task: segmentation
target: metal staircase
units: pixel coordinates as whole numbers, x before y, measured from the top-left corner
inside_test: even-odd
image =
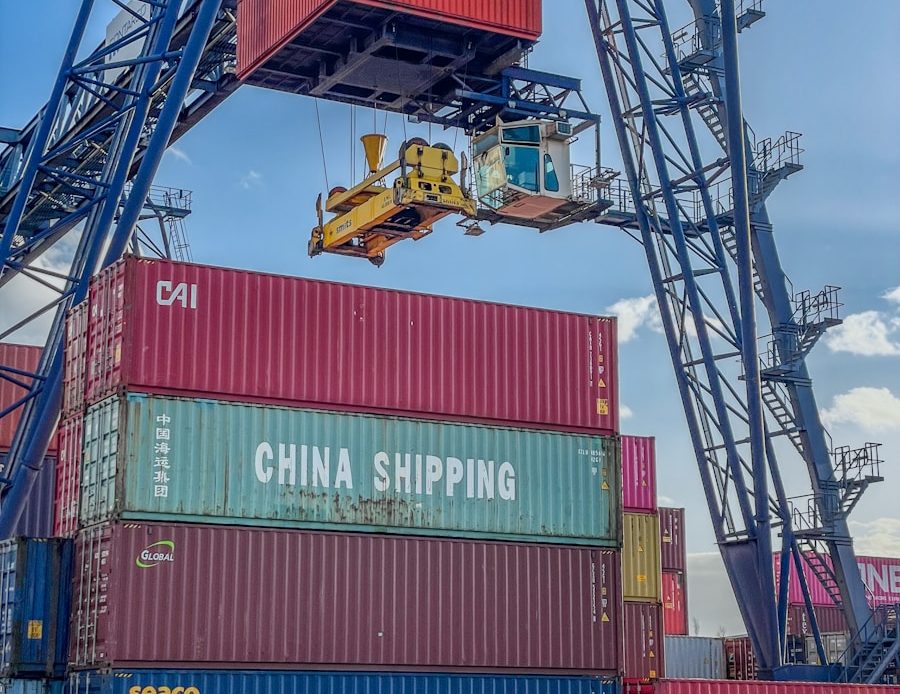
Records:
[[[844,670],[843,681],[859,683],[874,684],[885,681],[895,684],[900,683],[900,603],[876,607],[871,618],[861,631],[868,638],[863,638],[858,634],[851,641],[842,658],[848,664]]]

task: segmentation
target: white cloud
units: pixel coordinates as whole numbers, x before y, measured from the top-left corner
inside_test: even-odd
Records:
[[[882,298],[900,304],[900,285],[890,290],[881,296]]]
[[[691,633],[705,636],[730,635],[746,633],[729,579],[718,551],[708,553],[689,553],[687,571],[688,603],[692,624]]]
[[[185,151],[174,145],[171,145],[166,151],[166,153],[172,155],[176,159],[180,161],[184,162],[190,165],[193,163],[191,158],[187,154]]]
[[[248,190],[262,186],[263,175],[255,170],[251,169],[240,179],[239,184],[241,188]]]
[[[840,424],[852,424],[870,432],[887,432],[900,430],[900,400],[888,388],[858,387],[833,397],[832,406],[822,411],[822,419],[827,425]]]
[[[622,404],[619,409],[620,419],[625,420],[631,419],[635,415],[632,409],[626,405]]]
[[[665,507],[676,507],[677,505],[675,499],[666,495],[662,495],[658,494],[657,499],[658,504]]]
[[[662,323],[658,312],[655,295],[622,299],[609,306],[604,310],[618,317],[618,338],[620,343],[625,343],[635,338],[638,329],[645,326],[657,332],[662,332]]]
[[[857,553],[862,555],[896,557],[900,557],[900,519],[892,517],[881,517],[869,522],[851,521],[849,522],[854,540],[854,548]]]
[[[826,337],[826,343],[832,352],[847,352],[863,356],[891,356],[900,355],[900,321],[893,319],[887,319],[877,310],[848,315],[842,324],[832,329]],[[898,293],[899,288],[890,294]]]

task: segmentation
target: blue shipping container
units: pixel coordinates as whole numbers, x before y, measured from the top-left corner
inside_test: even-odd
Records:
[[[73,540],[56,538],[50,539],[19,538],[0,542],[0,637],[2,644],[0,655],[0,674],[5,677],[50,677],[63,675],[66,668],[73,559]]]
[[[0,694],[62,694],[65,690],[65,682],[61,680],[31,679],[13,679],[0,682]]]
[[[619,694],[618,684],[614,681],[588,677],[555,677],[533,676],[347,672],[314,672],[179,670],[144,670],[74,673],[70,677],[68,694],[235,694],[384,694]]]
[[[53,535],[53,509],[55,500],[56,472],[56,458],[48,456],[44,461],[25,504],[24,509],[11,535],[13,537],[47,537]],[[7,453],[0,453],[0,468],[5,469]]]

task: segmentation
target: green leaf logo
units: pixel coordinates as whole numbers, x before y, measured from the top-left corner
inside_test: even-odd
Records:
[[[140,568],[144,569],[153,567],[164,562],[174,562],[175,543],[171,540],[161,540],[148,546],[141,551],[135,563]]]

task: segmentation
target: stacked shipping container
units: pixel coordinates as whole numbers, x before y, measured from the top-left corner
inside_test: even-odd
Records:
[[[22,403],[27,394],[26,388],[31,385],[31,380],[26,374],[35,372],[42,352],[41,347],[0,342],[0,413],[14,407],[7,416],[0,417],[0,471],[5,471],[6,459],[14,438],[20,417]],[[50,442],[47,454],[14,532],[14,536],[45,537],[51,535],[55,481],[54,467],[56,463],[57,441],[55,435]]]
[[[662,598],[660,560],[660,528],[656,503],[656,474],[655,441],[653,437],[622,436],[623,532],[623,546],[622,550],[625,652],[624,676],[627,683],[634,684],[653,681],[662,676],[664,667]]]
[[[688,625],[686,568],[687,562],[685,540],[685,513],[683,508],[674,508],[660,507],[659,511],[662,581],[662,591],[665,634],[674,635],[685,635],[689,634]]]
[[[505,691],[602,691],[622,671],[621,467],[617,428],[615,322],[608,319],[128,257],[94,279],[88,301],[69,315],[63,464],[59,466],[58,531],[77,531],[75,594],[70,655],[77,691],[111,691],[119,685],[92,670],[152,672],[158,682],[175,668],[288,668],[461,671],[457,679],[421,677],[423,691],[483,686],[471,672],[543,673],[557,678],[498,678]],[[658,570],[658,531],[655,522],[640,531]],[[178,678],[235,678],[239,673],[189,671]],[[318,685],[311,675],[299,674],[285,692]],[[652,648],[658,648],[658,614],[645,630]],[[369,675],[397,688],[409,682],[399,675]],[[365,686],[351,674],[333,674],[348,686]],[[245,685],[264,678],[290,676],[253,672]],[[658,603],[658,575],[647,594]]]

